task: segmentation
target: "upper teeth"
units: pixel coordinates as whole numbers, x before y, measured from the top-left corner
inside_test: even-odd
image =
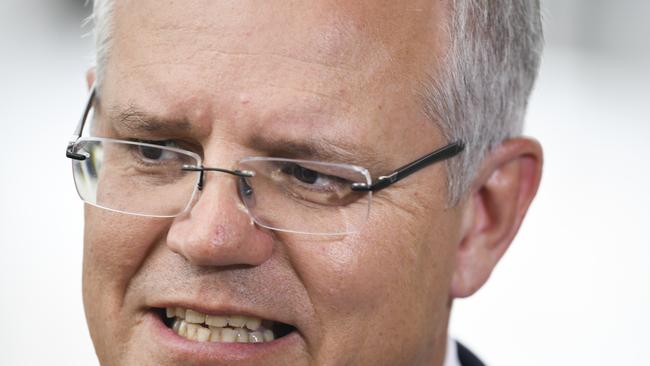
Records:
[[[275,337],[272,330],[262,328],[262,319],[253,317],[238,315],[207,315],[193,310],[177,307],[175,308],[166,308],[166,316],[169,318],[176,318],[172,328],[176,333],[188,339],[198,341],[254,343],[272,341]]]

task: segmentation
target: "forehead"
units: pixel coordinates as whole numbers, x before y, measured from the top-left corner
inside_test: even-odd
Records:
[[[437,29],[444,16],[440,1],[407,2],[321,1],[288,2],[284,1],[218,1],[196,0],[164,2],[150,0],[116,1],[113,36],[104,89],[110,105],[144,108],[149,112],[186,120],[209,132],[219,120],[231,126],[235,120],[241,129],[289,128],[296,134],[311,132],[358,135],[372,140],[403,136],[406,127],[425,128],[432,123],[421,120],[415,91],[424,71],[431,72],[431,60],[441,46]]]

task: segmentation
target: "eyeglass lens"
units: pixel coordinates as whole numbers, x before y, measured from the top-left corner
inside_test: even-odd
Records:
[[[127,142],[93,140],[89,141],[81,141],[76,145],[77,152],[88,155],[88,159],[73,162],[73,172],[78,192],[84,201],[97,206],[121,212],[140,215],[168,217],[175,216],[183,212],[191,199],[197,179],[197,175],[181,170],[183,165],[195,165],[199,162],[192,156],[154,146]]]
[[[238,193],[253,219],[260,225],[275,230],[316,234],[340,234],[358,231],[367,219],[370,205],[370,193],[353,191],[351,187],[354,182],[370,183],[367,174],[352,166],[317,162],[270,158],[249,158],[241,161],[237,169],[255,172],[253,177],[238,178]],[[149,144],[126,141],[99,139],[88,139],[77,142],[75,152],[87,155],[87,159],[73,162],[73,171],[78,192],[84,201],[97,206],[119,212],[158,217],[172,217],[180,214],[190,205],[197,188],[198,173],[184,170],[184,165],[197,166],[201,163],[193,156],[176,150]]]

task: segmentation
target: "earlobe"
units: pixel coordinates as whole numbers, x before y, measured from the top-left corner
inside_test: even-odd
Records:
[[[89,89],[91,89],[96,79],[96,71],[95,67],[91,67],[86,73],[86,77],[87,87]]]
[[[494,268],[513,240],[537,191],[541,177],[542,159],[543,154],[539,143],[531,139],[517,138],[505,142],[486,156],[475,179],[474,184],[464,203],[463,212],[462,239],[456,251],[456,266],[451,285],[451,296],[455,298],[467,297],[476,292],[488,279]]]

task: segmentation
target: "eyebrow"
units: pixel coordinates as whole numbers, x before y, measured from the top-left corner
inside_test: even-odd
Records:
[[[311,160],[315,160],[334,163],[341,163],[360,166],[366,168],[373,173],[382,168],[381,163],[372,158],[375,154],[359,145],[343,140],[334,140],[321,136],[311,136],[307,139],[303,140],[298,140],[285,137],[272,137],[264,135],[253,135],[248,142],[251,146],[257,150],[264,151],[277,157]]]
[[[186,120],[181,120],[164,118],[146,113],[131,105],[125,108],[114,107],[109,114],[109,120],[114,124],[117,129],[125,129],[133,133],[142,132],[172,134],[182,132],[192,132],[192,125]]]
[[[377,154],[373,149],[365,148],[359,144],[340,139],[335,140],[324,136],[311,136],[305,139],[297,139],[284,136],[271,136],[267,134],[254,134],[247,140],[247,145],[260,152],[264,152],[270,156],[356,165],[367,169],[372,173],[381,173],[389,169],[383,162],[374,158]],[[190,121],[165,118],[147,113],[131,105],[125,108],[117,107],[111,108],[109,119],[117,130],[126,130],[132,133],[146,133],[167,134],[171,135],[183,133],[188,134],[192,132],[193,127]]]

